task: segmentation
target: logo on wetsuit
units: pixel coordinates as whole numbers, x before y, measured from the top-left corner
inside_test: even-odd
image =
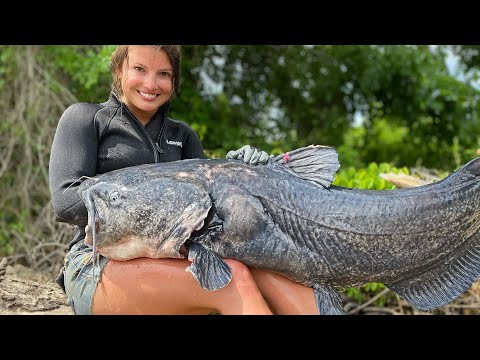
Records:
[[[166,140],[166,143],[170,145],[173,145],[178,146],[182,148],[183,146],[182,142],[180,141],[174,141]]]

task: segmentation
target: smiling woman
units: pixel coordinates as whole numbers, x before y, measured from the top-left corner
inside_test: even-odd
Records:
[[[124,50],[125,46],[121,46],[114,52],[112,64],[115,75],[115,82],[116,92],[120,95],[121,99],[143,125],[147,124],[160,106],[170,100],[176,87],[172,79],[174,79],[174,72],[179,72],[178,62],[176,52],[169,57],[165,51],[159,51],[154,48],[145,46],[132,46],[127,53],[127,57],[123,63],[116,60],[116,56],[121,59],[126,50]],[[172,63],[178,64],[176,70]],[[175,48],[166,50],[175,50]],[[170,58],[174,58],[171,62]]]
[[[183,159],[204,158],[203,147],[198,136],[187,123],[167,117],[170,102],[179,86],[181,51],[180,45],[123,45],[117,47],[111,56],[112,91],[107,102],[100,104],[76,103],[67,108],[59,122],[52,145],[49,169],[52,203],[58,220],[75,225],[75,235],[65,259],[64,266],[57,281],[65,291],[69,302],[76,314],[207,314],[215,311],[225,314],[317,313],[312,289],[290,281],[279,275],[259,270],[251,270],[238,261],[226,260],[232,272],[232,281],[220,291],[209,291],[202,289],[192,275],[184,270],[191,264],[187,259],[169,259],[129,258],[125,261],[115,261],[102,256],[95,260],[96,239],[86,239],[86,228],[91,233],[93,228],[105,225],[95,219],[88,219],[87,210],[78,192],[79,180],[115,170],[142,164],[170,162]],[[233,153],[251,166],[268,159],[268,154],[249,147],[247,153],[243,147]],[[111,229],[117,232],[128,250],[128,236],[119,229]],[[146,221],[140,208],[135,216],[139,225]]]

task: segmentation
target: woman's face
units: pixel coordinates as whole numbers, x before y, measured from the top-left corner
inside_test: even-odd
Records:
[[[148,123],[159,107],[163,105],[171,98],[173,91],[173,68],[167,55],[164,51],[148,46],[132,46],[129,50],[128,56],[123,63],[118,75],[120,79],[123,92],[122,100],[139,120],[144,124]]]

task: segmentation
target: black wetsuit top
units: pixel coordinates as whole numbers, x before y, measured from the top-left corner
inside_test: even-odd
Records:
[[[76,243],[85,238],[85,227],[88,221],[87,210],[77,191],[82,176],[90,177],[121,168],[148,163],[156,163],[195,158],[205,158],[203,148],[198,136],[192,128],[185,123],[167,117],[168,104],[161,107],[147,125],[143,126],[112,91],[108,101],[101,104],[77,103],[68,107],[59,120],[51,150],[49,169],[49,181],[53,208],[58,221],[75,225],[75,236],[70,244],[70,248]]]

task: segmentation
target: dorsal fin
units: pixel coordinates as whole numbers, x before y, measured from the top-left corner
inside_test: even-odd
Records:
[[[315,183],[325,188],[328,188],[334,180],[337,172],[340,166],[338,159],[338,154],[334,148],[326,146],[316,145],[310,145],[310,146],[297,149],[278,156],[272,159],[277,163],[283,165],[293,172],[297,176]]]

